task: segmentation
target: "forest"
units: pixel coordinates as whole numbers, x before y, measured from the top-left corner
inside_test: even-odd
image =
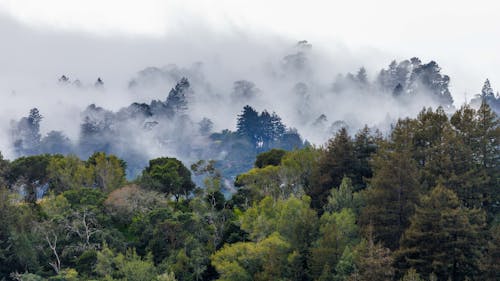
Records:
[[[477,108],[466,104],[450,114],[444,106],[423,108],[417,116],[398,119],[387,134],[366,126],[352,135],[345,127],[340,127],[324,146],[316,146],[303,141],[296,131],[285,126],[277,115],[246,106],[238,117],[237,130],[211,134],[212,145],[227,146],[236,149],[234,155],[214,160],[207,158],[189,164],[169,155],[150,159],[135,177],[128,174],[129,162],[105,150],[89,152],[88,158],[79,157],[70,149],[45,155],[39,129],[41,114],[35,109],[17,124],[20,141],[14,145],[26,155],[13,160],[0,159],[0,280],[170,280],[399,280],[406,281],[429,280],[500,280],[500,129],[498,117],[484,94]],[[174,115],[186,106],[180,97],[189,82],[183,79],[171,92],[168,102],[153,102],[149,105],[133,105],[128,113]],[[81,129],[86,132],[80,147],[100,147],[98,130],[93,126],[90,117],[109,114],[95,106]],[[238,158],[246,163],[230,173],[235,174],[232,194],[225,192],[228,178],[225,173],[236,165],[229,160]],[[396,96],[404,92],[405,84],[390,85]],[[442,103],[450,104],[449,93],[441,92]],[[53,133],[52,138],[65,139]],[[211,126],[207,119],[205,129]]]

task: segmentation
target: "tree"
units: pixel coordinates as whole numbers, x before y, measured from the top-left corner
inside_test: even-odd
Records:
[[[325,211],[330,212],[336,212],[340,211],[345,208],[355,210],[355,200],[353,190],[352,183],[350,179],[346,177],[343,177],[341,185],[337,188],[332,189],[328,198],[328,203],[324,207]]]
[[[498,192],[498,188],[500,185],[500,171],[499,167],[500,159],[500,121],[497,115],[493,112],[488,104],[483,101],[477,112],[477,130],[476,134],[478,137],[477,147],[474,151],[480,166],[488,176],[490,180],[486,184],[485,192],[483,196],[486,200],[482,203],[488,211],[489,220],[490,219],[500,212],[500,192]]]
[[[8,177],[7,177],[9,184],[13,189],[20,188],[26,202],[33,203],[43,194],[49,182],[49,174],[47,170],[50,162],[51,156],[46,154],[41,155],[31,156],[25,157],[21,157],[13,161],[10,166]]]
[[[318,168],[316,176],[315,174],[316,182],[311,190],[310,188],[308,195],[312,197],[312,206],[317,209],[321,210],[324,205],[327,201],[327,198],[331,188],[339,186],[344,176],[353,177],[353,173],[355,165],[354,149],[352,140],[345,128],[341,128],[337,133],[334,138],[329,140],[327,147],[321,156],[318,162]]]
[[[320,222],[319,239],[316,240],[311,251],[310,268],[312,274],[314,278],[318,278],[322,273],[326,271],[326,267],[334,269],[341,258],[346,248],[356,245],[358,241],[358,227],[355,222],[356,218],[354,212],[350,209],[344,209],[340,211],[332,213],[326,211],[321,217]]]
[[[39,153],[41,137],[40,130],[40,124],[43,117],[37,108],[31,109],[28,117],[24,117],[20,119],[18,123],[13,123],[12,133],[13,143],[15,151],[18,156],[27,155],[34,155]]]
[[[413,212],[419,193],[419,185],[417,179],[417,170],[414,162],[411,158],[408,152],[388,151],[380,151],[374,158],[373,166],[374,170],[374,177],[370,180],[371,188],[366,191],[366,206],[362,209],[360,220],[366,231],[367,227],[373,227],[373,237],[375,241],[382,242],[387,247],[391,249],[396,249],[401,235],[409,225],[409,220]]]
[[[69,139],[62,132],[58,131],[51,131],[41,140],[40,147],[40,152],[45,153],[57,154],[61,154],[66,155],[72,152],[72,145]]]
[[[491,86],[489,79],[486,79],[486,80],[483,85],[481,92],[481,98],[483,98],[483,99],[487,97],[494,97],[494,92]]]
[[[354,273],[351,273],[350,280],[365,281],[382,281],[391,280],[394,275],[394,269],[392,266],[393,260],[391,251],[387,248],[385,248],[379,243],[375,243],[371,237],[371,233],[368,233],[368,240],[363,240],[356,246],[354,255],[355,269]]]
[[[410,77],[410,88],[414,94],[421,92],[422,93],[430,93],[432,98],[442,106],[446,108],[451,108],[453,101],[453,99],[449,90],[448,87],[450,79],[448,75],[441,75],[441,69],[435,61],[431,61],[426,64],[419,64],[413,67],[413,70]]]
[[[290,244],[285,241],[279,234],[275,232],[268,237],[255,243],[251,242],[239,242],[234,244],[226,245],[211,257],[212,263],[220,275],[218,280],[222,281],[239,280],[243,281],[258,280],[289,280],[293,278],[294,267],[293,269],[294,253]]]
[[[195,186],[191,179],[191,173],[188,168],[185,167],[183,163],[175,158],[161,157],[149,161],[149,165],[143,170],[142,175],[139,181],[143,187],[155,190],[174,196],[177,203],[179,199],[183,194],[186,198],[195,187]]]
[[[281,159],[285,156],[286,152],[285,150],[279,149],[272,149],[269,151],[258,154],[255,163],[255,167],[260,168],[262,168],[268,165],[279,166],[281,163]]]
[[[73,155],[70,155],[65,157],[52,157],[47,168],[50,184],[50,188],[57,193],[60,193],[67,190],[76,189],[86,187],[94,187],[94,170],[93,166],[86,166],[84,161]]]
[[[241,115],[238,115],[237,124],[237,135],[244,136],[250,139],[255,146],[259,140],[259,116],[258,112],[254,110],[251,106],[247,105],[243,108],[243,111]]]
[[[413,268],[422,274],[425,279],[432,273],[436,274],[440,280],[452,279],[452,281],[463,280],[467,278],[475,278],[479,273],[479,263],[483,242],[481,235],[485,222],[484,212],[478,209],[469,209],[462,207],[456,193],[438,184],[429,194],[422,197],[409,226],[402,237],[400,250],[396,254],[396,262],[398,268],[405,269]]]
[[[119,158],[114,155],[107,155],[103,152],[95,152],[87,161],[87,165],[92,167],[94,173],[95,181],[95,186],[101,189],[103,192],[108,193],[115,189],[121,187],[125,182],[125,176],[126,162]]]
[[[190,84],[187,78],[183,77],[175,86],[169,93],[166,102],[167,107],[170,111],[169,112],[171,118],[175,113],[180,113],[184,112],[187,108],[187,97],[189,93],[190,89]]]
[[[378,147],[376,138],[370,134],[370,129],[366,126],[358,132],[355,136],[353,143],[354,156],[355,160],[355,164],[353,168],[352,179],[355,192],[364,189],[366,186],[366,179],[372,178],[372,168],[370,162],[372,155],[376,152]]]

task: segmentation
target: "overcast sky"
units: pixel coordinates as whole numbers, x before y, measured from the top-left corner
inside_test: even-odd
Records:
[[[45,49],[58,44],[59,39],[66,49],[75,46],[67,43],[69,38],[81,38],[70,42],[87,42],[90,52],[97,52],[96,47],[107,42],[109,38],[135,44],[131,49],[170,38],[193,37],[202,36],[203,40],[184,41],[202,45],[204,40],[215,40],[219,37],[248,36],[253,39],[274,37],[292,41],[307,39],[316,47],[332,55],[340,48],[361,60],[367,60],[373,71],[385,66],[393,59],[403,59],[418,55],[423,61],[436,60],[452,80],[451,87],[455,100],[462,103],[465,91],[470,96],[478,92],[485,78],[490,78],[495,89],[500,88],[500,1],[477,0],[473,1],[433,0],[407,1],[403,0],[295,1],[288,0],[278,1],[237,1],[233,0],[201,1],[186,0],[178,1],[143,0],[139,1],[117,0],[0,0],[0,76],[0,83],[9,83],[22,72],[31,70],[33,75],[47,73],[61,73],[57,59],[58,53]],[[193,31],[210,31],[213,37],[207,37]],[[31,55],[40,43],[44,52]],[[184,46],[203,52],[203,47]]]

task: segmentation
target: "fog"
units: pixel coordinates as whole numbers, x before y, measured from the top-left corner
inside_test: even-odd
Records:
[[[19,156],[13,147],[11,130],[16,122],[28,114],[31,108],[38,108],[43,117],[40,127],[42,137],[54,130],[63,132],[76,147],[81,143],[81,126],[88,106],[94,104],[114,116],[114,131],[120,134],[113,136],[113,152],[140,156],[147,159],[159,156],[175,156],[189,162],[201,157],[213,157],[214,155],[190,151],[201,151],[208,146],[208,137],[199,132],[198,123],[206,117],[213,122],[212,132],[219,132],[225,129],[235,131],[237,117],[247,103],[258,111],[276,112],[288,128],[296,128],[303,139],[321,146],[342,126],[347,126],[352,134],[365,125],[386,132],[398,117],[414,116],[425,106],[437,107],[439,103],[423,90],[408,99],[399,99],[373,86],[362,88],[342,78],[358,72],[361,67],[366,68],[369,83],[374,85],[380,70],[387,67],[392,60],[402,61],[411,57],[400,57],[370,48],[351,49],[341,42],[322,45],[314,42],[298,42],[307,38],[291,38],[268,32],[247,31],[235,28],[231,31],[221,32],[201,24],[186,25],[164,36],[116,35],[98,35],[87,33],[26,26],[6,16],[0,16],[0,36],[4,39],[0,45],[0,150],[5,157],[12,159]],[[150,104],[152,100],[165,101],[170,91],[185,76],[189,81],[188,110],[167,122],[162,122],[152,130],[144,130],[145,122],[158,121],[161,117],[117,120],[120,110],[135,102]],[[57,81],[63,74],[70,79],[66,84]],[[98,76],[104,82],[102,88],[94,85]],[[334,91],[342,83],[342,91]],[[447,69],[443,67],[442,73],[447,74]],[[453,88],[453,76],[449,87]]]

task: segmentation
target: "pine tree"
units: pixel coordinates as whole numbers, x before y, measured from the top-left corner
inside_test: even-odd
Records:
[[[365,192],[366,204],[361,213],[360,221],[364,228],[373,226],[373,234],[375,241],[381,242],[387,247],[394,250],[398,247],[400,237],[409,224],[409,220],[414,211],[414,205],[417,200],[420,188],[417,179],[417,172],[415,163],[408,151],[384,151],[377,154],[374,158],[373,166],[374,170],[374,176],[370,181],[371,187]]]
[[[237,124],[237,134],[244,137],[249,138],[254,145],[257,145],[259,138],[259,116],[258,112],[254,110],[251,106],[247,105],[243,109],[242,115],[238,115]]]
[[[392,254],[390,250],[384,247],[379,243],[375,243],[369,231],[367,240],[363,240],[356,248],[355,253],[355,259],[356,271],[351,275],[349,280],[364,281],[384,281],[391,280],[394,275],[394,269],[392,265],[393,261]]]
[[[339,186],[344,176],[353,178],[354,169],[356,164],[353,142],[346,129],[342,127],[337,133],[334,138],[329,140],[327,147],[323,154],[319,160],[317,174],[315,178],[316,182],[312,188],[308,192],[312,199],[312,206],[320,211],[326,203],[331,188]]]
[[[478,136],[477,146],[474,152],[480,165],[489,178],[489,180],[485,185],[483,206],[487,209],[489,220],[500,213],[500,194],[499,190],[500,184],[500,170],[499,166],[500,160],[500,122],[498,116],[493,112],[488,104],[484,100],[477,112],[477,117],[476,136]]]
[[[485,221],[484,213],[477,209],[469,209],[462,207],[457,196],[453,191],[438,184],[429,194],[422,197],[411,220],[411,224],[402,237],[400,250],[398,250],[396,263],[400,269],[406,269],[413,268],[427,277],[434,272],[440,280],[448,280],[457,281],[478,276],[479,272],[478,262],[481,256],[481,250],[483,243],[481,236]]]

